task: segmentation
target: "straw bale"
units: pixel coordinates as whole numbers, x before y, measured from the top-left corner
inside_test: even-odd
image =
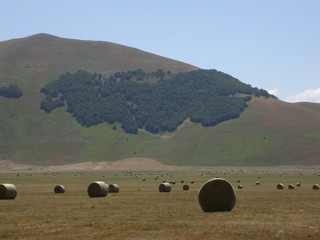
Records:
[[[109,187],[109,192],[112,193],[118,193],[119,191],[119,185],[117,184],[110,184]]]
[[[288,189],[293,190],[294,189],[294,185],[293,184],[289,184],[288,187]]]
[[[279,190],[283,190],[284,189],[284,185],[282,183],[278,183],[280,184],[277,184],[277,189]]]
[[[240,184],[236,187],[239,189],[243,189],[243,185]]]
[[[189,185],[185,184],[187,185],[183,185],[183,190],[188,191],[189,189]]]
[[[94,182],[89,185],[87,190],[89,197],[105,197],[107,195],[109,188],[109,187],[105,182],[101,181],[97,181],[95,182]]]
[[[17,190],[15,186],[16,185],[10,184],[6,183],[8,184],[1,184],[0,187],[0,199],[15,199],[17,195]]]
[[[231,184],[226,180],[222,178],[213,178],[202,185],[198,195],[198,199],[200,206],[204,212],[227,211],[231,211],[234,207],[236,203],[236,197],[235,192]]]
[[[161,183],[159,186],[159,192],[170,192],[171,191],[171,187],[170,183]]]
[[[314,190],[319,190],[320,188],[320,186],[318,184],[314,184],[312,188]]]
[[[65,189],[63,185],[57,185],[56,187],[55,185],[54,192],[57,193],[65,193]]]

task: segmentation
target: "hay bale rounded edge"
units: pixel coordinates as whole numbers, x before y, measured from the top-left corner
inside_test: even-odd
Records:
[[[171,191],[171,187],[170,183],[164,182],[166,183],[161,183],[159,186],[159,192],[170,192]]]
[[[89,197],[105,197],[107,195],[109,188],[109,187],[105,182],[99,181],[95,181],[97,182],[94,182],[89,185],[87,190]]]
[[[314,184],[312,188],[314,190],[319,190],[320,188],[319,184]]]
[[[203,211],[206,212],[227,211],[231,211],[234,207],[236,203],[236,195],[234,190],[231,184],[226,180],[222,178],[213,178],[202,185],[200,189],[198,194],[198,198],[199,204]]]
[[[16,185],[10,184],[1,184],[0,187],[0,199],[15,199],[17,195],[17,190],[15,186]]]
[[[56,187],[55,185],[54,192],[55,193],[65,193],[65,189],[63,185],[57,185]]]
[[[184,191],[188,191],[189,189],[189,185],[185,184],[184,186],[183,184],[183,189]]]
[[[109,193],[118,193],[120,189],[118,184],[110,184],[109,187]]]
[[[283,190],[284,189],[284,185],[282,183],[278,183],[280,184],[277,184],[277,189],[279,190]]]
[[[293,190],[294,189],[294,185],[293,184],[289,184],[288,187],[288,189]]]

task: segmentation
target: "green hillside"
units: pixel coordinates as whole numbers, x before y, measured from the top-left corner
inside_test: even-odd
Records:
[[[66,39],[60,38],[46,34],[39,34],[30,37],[0,42],[0,87],[6,87],[17,84],[24,94],[20,99],[11,99],[0,97],[0,159],[12,159],[19,162],[42,163],[48,163],[52,164],[71,161],[72,162],[78,161],[79,157],[75,157],[80,151],[82,144],[87,141],[82,135],[82,128],[66,113],[64,109],[49,115],[43,112],[39,107],[43,96],[40,92],[41,88],[56,79],[62,74],[79,70],[83,70],[91,72],[98,72],[106,77],[120,71],[143,69],[147,71],[155,71],[160,68],[173,73],[198,69],[196,67],[177,61],[155,55],[133,48],[107,42],[85,41]]]
[[[92,161],[112,161],[132,157],[149,157],[172,165],[247,165],[251,166],[313,164],[320,164],[320,113],[318,104],[292,104],[273,99],[255,98],[248,102],[248,106],[241,114],[239,118],[223,122],[213,127],[204,127],[199,123],[192,123],[187,119],[176,131],[157,134],[152,134],[140,129],[137,134],[126,134],[119,123],[110,124],[104,123],[89,127],[83,127],[67,111],[67,106],[56,109],[49,114],[39,108],[44,96],[39,90],[65,73],[83,70],[108,77],[117,72],[140,69],[151,72],[161,69],[175,73],[197,70],[196,67],[131,48],[111,43],[64,39],[44,34],[40,34],[26,38],[0,42],[0,88],[16,84],[24,94],[19,98],[0,97],[0,159],[10,159],[18,163],[39,164],[59,164]]]
[[[304,102],[300,102],[302,103],[297,103],[302,106],[318,112],[320,112],[320,104],[318,103]]]

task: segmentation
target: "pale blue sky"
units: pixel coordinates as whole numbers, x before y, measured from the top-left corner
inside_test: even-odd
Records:
[[[108,41],[140,49],[149,52],[181,61],[206,69],[216,69],[229,74],[246,83],[269,90],[275,90],[275,94],[282,100],[293,102],[300,101],[320,102],[320,0],[199,0],[195,1],[183,0],[163,0],[159,1],[147,0],[81,0],[0,0],[0,41],[24,37],[39,33],[46,33],[62,37],[75,39]]]

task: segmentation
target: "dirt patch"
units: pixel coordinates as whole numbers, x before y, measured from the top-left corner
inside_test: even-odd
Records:
[[[72,164],[61,165],[51,166],[38,166],[22,164],[16,164],[11,161],[7,160],[0,160],[0,172],[17,172],[30,171],[34,172],[57,171],[156,171],[160,170],[171,171],[188,169],[191,167],[182,167],[165,165],[155,160],[146,158],[130,158],[116,161],[108,162],[87,162]]]

